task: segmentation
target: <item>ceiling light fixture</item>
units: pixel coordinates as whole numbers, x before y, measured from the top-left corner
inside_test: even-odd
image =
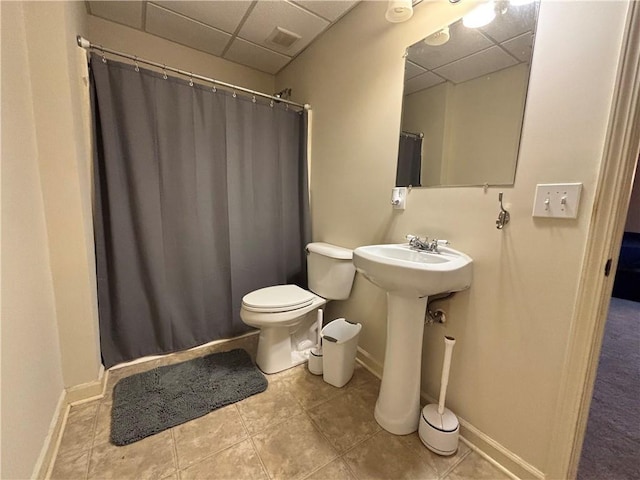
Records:
[[[413,14],[412,0],[389,0],[388,6],[385,14],[385,18],[390,22],[394,23],[398,23],[403,22],[410,19]]]
[[[435,32],[424,39],[424,44],[431,46],[439,46],[443,45],[448,42],[450,38],[450,34],[449,27],[444,28]]]
[[[478,28],[486,25],[493,21],[496,16],[495,5],[495,1],[488,1],[490,2],[482,3],[468,13],[463,18],[463,26],[470,28]]]

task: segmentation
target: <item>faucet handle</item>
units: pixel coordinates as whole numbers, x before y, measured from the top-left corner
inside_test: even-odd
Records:
[[[405,239],[409,240],[416,239],[420,240],[424,239],[426,241],[428,238],[428,236],[426,236],[422,237],[418,235],[408,234],[405,237]]]
[[[417,244],[424,243],[426,244],[428,242],[428,238],[427,236],[423,237],[423,238],[417,235],[409,234],[407,234],[404,238],[408,240],[409,244],[413,246]]]

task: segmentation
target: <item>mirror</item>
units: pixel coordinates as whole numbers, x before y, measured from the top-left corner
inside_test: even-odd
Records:
[[[473,28],[465,26],[462,19],[414,44],[407,49],[399,152],[397,165],[396,186],[430,187],[443,186],[510,185],[514,182],[532,54],[534,34],[539,2],[522,4],[522,0],[488,2],[494,9],[495,19],[483,27]]]

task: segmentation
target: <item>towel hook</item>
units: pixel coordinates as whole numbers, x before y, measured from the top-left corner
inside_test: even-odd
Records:
[[[498,198],[499,200],[500,211],[498,217],[496,221],[496,228],[501,230],[510,220],[510,215],[508,211],[504,208],[503,203],[503,192],[499,192]]]

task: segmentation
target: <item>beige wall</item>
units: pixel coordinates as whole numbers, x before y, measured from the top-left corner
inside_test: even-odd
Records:
[[[1,375],[2,459],[1,478],[30,478],[63,388],[62,370],[54,294],[54,283],[51,272],[44,204],[38,160],[38,146],[34,124],[34,109],[28,58],[23,6],[19,3],[1,2],[2,66],[2,241],[2,323],[1,342],[2,346]]]
[[[87,39],[96,44],[151,60],[188,71],[248,88],[268,93],[274,93],[275,76],[213,56],[122,25],[107,21],[95,16],[88,16],[88,28]]]
[[[77,29],[82,28],[81,17],[75,17],[72,10],[76,4],[63,2],[26,2],[24,6],[25,13],[29,66],[31,72],[41,180],[53,276],[65,388],[98,380],[100,362],[95,287],[95,272],[92,228],[90,218],[90,190],[86,168],[90,153],[87,140],[89,131],[83,121],[82,104],[83,80],[78,74],[78,59],[74,42]]]
[[[636,170],[634,184],[630,200],[628,215],[625,227],[625,231],[640,233],[640,173]]]
[[[448,324],[425,329],[422,389],[436,398],[439,385],[444,333],[457,337],[447,399],[452,410],[500,445],[541,471],[547,472],[554,452],[549,450],[561,375],[593,202],[594,188],[602,157],[627,4],[623,2],[542,2],[518,168],[514,188],[503,188],[512,221],[502,232],[495,228],[498,189],[466,188],[415,189],[409,194],[407,211],[392,211],[388,200],[394,180],[401,109],[404,48],[460,16],[467,5],[442,2],[419,5],[411,21],[395,25],[384,22],[385,2],[363,2],[277,76],[277,87],[292,86],[297,100],[311,103],[314,113],[311,179],[313,239],[350,247],[381,242],[401,242],[406,233],[426,234],[447,239],[474,258],[474,282],[470,290],[459,294],[445,304]],[[359,276],[349,301],[333,303],[326,317],[344,316],[363,323],[360,344],[378,363],[384,359],[386,301],[382,292]],[[585,183],[578,220],[532,219],[531,212],[536,183],[581,181]]]

